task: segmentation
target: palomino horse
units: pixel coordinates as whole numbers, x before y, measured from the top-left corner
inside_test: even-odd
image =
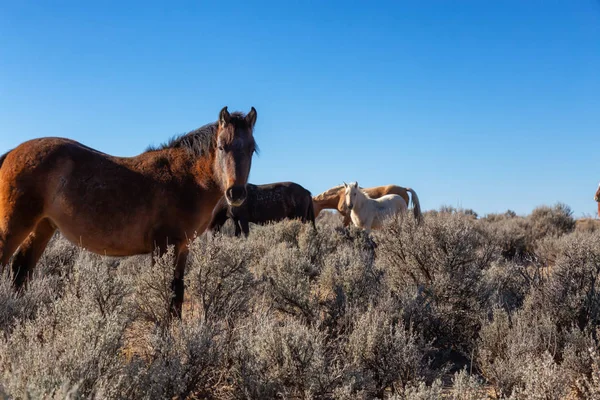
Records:
[[[376,199],[369,198],[358,186],[358,182],[355,182],[348,185],[344,183],[345,197],[345,202],[350,212],[352,222],[358,227],[365,229],[368,233],[372,229],[377,229],[381,228],[386,218],[407,210],[407,203],[401,196],[394,194],[386,195]]]
[[[324,209],[336,209],[344,217],[343,222],[345,226],[349,225],[351,221],[350,212],[347,208],[345,202],[345,189],[344,185],[339,185],[324,192],[314,197],[313,200],[316,217]],[[419,199],[416,193],[413,189],[394,185],[381,186],[369,188],[361,188],[361,190],[371,198],[375,199],[390,194],[395,194],[401,196],[404,200],[406,204],[409,204],[409,197],[408,193],[410,193],[414,216],[417,220],[421,220],[422,216]]]
[[[208,228],[211,231],[218,231],[229,218],[233,219],[235,226],[235,235],[239,236],[242,231],[247,238],[249,231],[249,223],[263,224],[280,221],[286,219],[299,219],[304,223],[310,221],[316,230],[312,197],[310,191],[298,184],[291,182],[283,182],[261,185],[247,184],[247,190],[248,194],[245,202],[240,206],[232,206],[222,199],[213,210],[213,216]]]
[[[127,256],[154,252],[165,253],[168,244],[174,246],[176,264],[172,286],[174,293],[170,312],[180,317],[184,295],[184,272],[187,253],[187,242],[195,233],[204,231],[210,221],[213,208],[223,195],[231,205],[242,205],[246,198],[246,186],[255,147],[253,132],[257,114],[254,108],[245,116],[238,112],[230,114],[225,106],[220,112],[218,121],[176,138],[156,149],[152,148],[137,156],[128,158],[107,155],[72,140],[60,138],[40,138],[23,143],[0,158],[0,266],[7,265],[11,256],[19,248],[12,265],[16,289],[22,286],[57,229],[70,241],[96,253],[113,256]]]
[[[598,216],[600,219],[600,183],[599,186],[595,194],[594,200],[598,203]]]

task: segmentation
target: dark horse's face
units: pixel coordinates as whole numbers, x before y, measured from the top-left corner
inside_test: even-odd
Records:
[[[220,113],[216,138],[217,144],[214,165],[215,174],[229,205],[234,206],[240,206],[246,200],[247,192],[246,187],[251,166],[252,157],[256,147],[253,135],[253,130],[257,116],[256,110],[252,107],[250,112],[245,116],[236,113],[230,114],[225,106]]]
[[[599,186],[596,192],[594,199],[596,202],[600,202],[600,183]]]

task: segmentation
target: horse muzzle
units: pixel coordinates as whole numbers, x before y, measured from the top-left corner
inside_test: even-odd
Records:
[[[353,209],[353,205],[351,204],[350,204],[347,206],[349,210],[352,210]]]
[[[247,191],[245,186],[241,186],[232,186],[225,191],[225,195],[227,202],[230,206],[237,207],[242,205],[245,201],[247,197]]]

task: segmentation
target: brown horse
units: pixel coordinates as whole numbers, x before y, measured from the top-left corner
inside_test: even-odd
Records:
[[[598,204],[598,216],[600,219],[600,183],[599,186],[595,194],[594,199]]]
[[[225,106],[220,112],[218,121],[176,138],[158,148],[151,148],[138,156],[127,158],[108,155],[69,139],[57,138],[40,138],[23,143],[0,158],[0,266],[6,266],[14,252],[18,249],[12,264],[16,289],[24,284],[57,228],[68,240],[98,254],[121,256],[150,253],[157,249],[159,254],[165,253],[168,244],[175,247],[174,297],[171,306],[172,313],[180,317],[184,292],[183,278],[187,253],[187,241],[204,230],[210,221],[213,208],[223,195],[230,204],[242,205],[247,195],[246,186],[255,147],[253,132],[257,114],[254,108],[245,116],[238,112],[230,114]]]
[[[239,236],[242,231],[247,238],[249,231],[249,223],[264,224],[289,219],[299,218],[303,223],[310,221],[316,230],[315,217],[311,193],[300,185],[292,182],[283,182],[261,185],[247,184],[247,200],[240,206],[232,206],[222,199],[214,209],[212,219],[208,229],[212,231],[218,231],[229,218],[233,219],[235,226],[235,235]]]
[[[342,214],[344,226],[348,226],[351,222],[350,212],[345,203],[345,190],[344,185],[340,185],[327,190],[313,198],[314,207],[316,217],[324,209],[335,209]],[[414,217],[418,220],[421,220],[422,216],[419,199],[414,189],[393,185],[382,186],[360,189],[371,198],[376,199],[389,194],[395,194],[401,196],[405,201],[408,205],[410,200],[412,201]],[[409,199],[409,192],[411,195],[411,199]]]

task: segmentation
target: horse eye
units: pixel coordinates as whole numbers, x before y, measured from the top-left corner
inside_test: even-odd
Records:
[[[219,145],[218,148],[220,151],[224,151],[224,146],[223,145]]]

